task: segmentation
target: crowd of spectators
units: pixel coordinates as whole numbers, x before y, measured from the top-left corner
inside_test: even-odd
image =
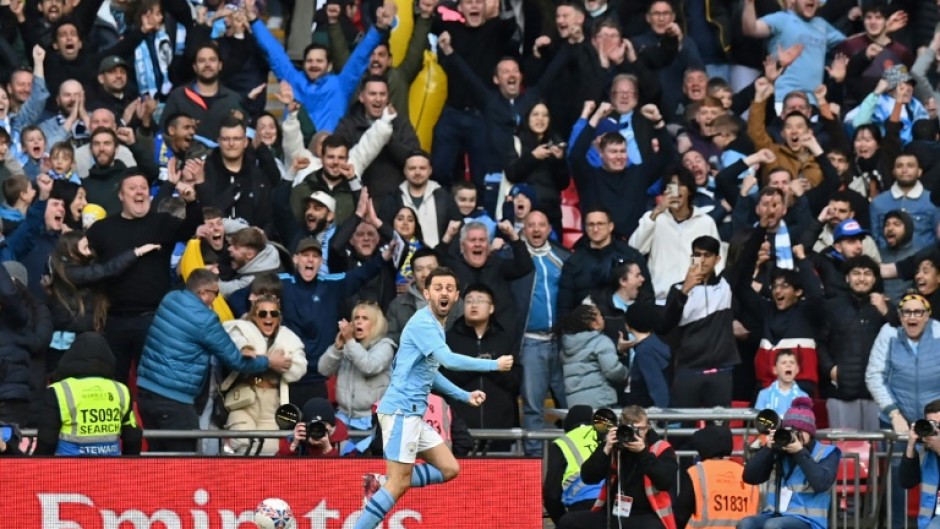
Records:
[[[314,11],[302,1],[286,7],[290,20],[260,18],[268,7],[254,0],[0,0],[0,186],[2,190],[0,255],[13,281],[0,281],[0,421],[33,427],[52,374],[78,334],[100,332],[115,356],[113,379],[131,386],[143,429],[275,429],[274,410],[288,402],[331,418],[332,431],[372,430],[372,408],[385,389],[403,326],[424,305],[424,280],[439,265],[455,270],[463,293],[446,324],[447,343],[457,353],[485,359],[511,353],[519,359],[507,373],[447,374],[463,390],[484,390],[489,398],[479,407],[437,404],[438,421],[466,428],[545,428],[545,400],[556,405],[694,407],[731,406],[734,401],[786,410],[798,395],[816,399],[832,427],[905,431],[925,404],[940,397],[940,330],[933,310],[940,302],[940,128],[936,90],[940,52],[937,6],[928,0],[846,2],[739,0],[734,2],[417,0],[405,26],[395,3],[328,0]],[[439,75],[428,47],[447,76],[437,92],[413,83],[416,77]],[[389,33],[411,28],[410,41],[398,51]],[[191,450],[194,443],[163,441],[150,449]],[[437,120],[428,139],[416,132],[417,120]],[[541,456],[541,442],[526,442],[526,455]],[[333,397],[330,415],[318,400]],[[267,94],[270,74],[280,83]]]

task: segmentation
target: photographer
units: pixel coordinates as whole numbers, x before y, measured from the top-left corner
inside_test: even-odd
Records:
[[[938,485],[940,481],[940,437],[937,430],[937,425],[940,421],[940,400],[934,400],[924,407],[924,419],[932,428],[931,435],[923,435],[918,423],[912,425],[906,449],[899,470],[899,484],[907,490],[921,485],[917,528],[922,529],[940,529],[940,517],[938,513],[940,506],[937,495]],[[922,451],[916,448],[918,441],[922,441],[923,445]]]
[[[336,421],[333,408],[327,399],[318,397],[307,400],[302,409],[302,419],[297,422],[293,430],[293,435],[281,440],[277,456],[336,457],[340,457],[343,445],[348,442],[348,432],[346,426],[341,422]],[[317,430],[322,428],[323,434],[319,435]]]
[[[581,478],[585,484],[600,483],[606,479],[607,485],[601,492],[594,509],[588,512],[569,512],[562,517],[557,529],[594,529],[598,527],[625,529],[651,529],[660,528],[673,529],[677,527],[673,512],[670,491],[676,488],[678,467],[675,453],[670,445],[651,430],[645,409],[637,406],[624,407],[621,416],[621,425],[608,430],[605,443],[601,443],[581,467]]]
[[[772,485],[766,497],[766,506],[762,514],[745,518],[737,525],[737,529],[824,529],[828,527],[828,512],[831,500],[830,489],[834,484],[841,455],[839,448],[815,442],[816,423],[811,400],[806,397],[798,397],[784,416],[780,430],[771,430],[766,437],[765,444],[748,461],[744,469],[743,477],[746,484],[758,485],[772,479]],[[785,436],[784,431],[790,433],[790,442],[785,445],[780,441]]]

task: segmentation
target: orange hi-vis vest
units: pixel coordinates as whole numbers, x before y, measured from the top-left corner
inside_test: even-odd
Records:
[[[677,525],[672,506],[672,499],[668,490],[662,491],[657,490],[648,476],[644,474],[643,478],[645,494],[651,506],[666,528],[667,529],[677,529]],[[672,446],[666,441],[658,440],[649,448],[651,453],[657,458],[667,449]],[[591,511],[598,511],[604,508],[609,487],[604,487],[601,491],[599,496]],[[610,487],[616,486],[616,478],[611,479]],[[615,468],[616,462],[612,459],[612,468]]]
[[[743,483],[743,465],[733,461],[720,459],[712,459],[697,463],[688,469],[696,500],[696,512],[689,520],[687,528],[733,529],[742,518],[757,514],[759,505],[759,492],[757,487]]]

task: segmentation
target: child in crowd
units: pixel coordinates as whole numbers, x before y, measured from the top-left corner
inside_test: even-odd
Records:
[[[21,135],[21,144],[25,159],[23,166],[24,173],[31,181],[35,181],[38,175],[44,171],[44,156],[46,153],[46,139],[44,134],[38,125],[32,125],[24,128]]]
[[[516,184],[511,189],[503,205],[502,220],[510,220],[513,224],[517,232],[521,231],[524,224],[525,218],[537,202],[536,192],[532,187],[526,184]]]
[[[746,136],[740,136],[741,123],[737,117],[726,114],[718,117],[711,123],[715,135],[711,137],[712,142],[719,151],[717,169],[721,171],[754,152],[753,145]],[[742,179],[749,172],[744,172],[738,179]]]
[[[69,141],[63,141],[55,144],[50,150],[48,175],[54,180],[64,180],[71,181],[76,184],[80,185],[81,181],[74,170],[75,156],[74,148]]]
[[[732,110],[733,98],[733,91],[731,85],[725,80],[719,77],[709,79],[707,86],[706,95],[719,100],[725,110],[730,112]]]
[[[13,175],[2,182],[2,194],[5,202],[0,207],[0,218],[3,222],[2,235],[6,236],[13,232],[25,219],[27,210],[32,203],[37,193],[35,189],[23,175]]]
[[[17,159],[15,152],[10,152],[13,148],[13,141],[8,131],[0,125],[0,183],[6,180],[9,176],[22,173],[24,169]],[[2,88],[0,88],[0,93],[2,93]]]
[[[670,387],[667,375],[671,361],[671,349],[653,330],[658,318],[657,309],[653,304],[640,302],[632,304],[627,310],[625,318],[630,335],[626,338],[634,344],[628,356],[630,373],[625,390],[626,400],[625,405],[653,406],[661,408],[669,407]]]
[[[478,206],[478,198],[476,188],[472,182],[460,180],[452,184],[451,189],[458,211],[464,223],[475,222],[480,222],[487,226],[491,242],[496,233],[496,222],[482,206]]]
[[[564,379],[565,391],[569,406],[583,404],[601,407],[614,407],[617,402],[617,392],[614,385],[625,382],[628,377],[628,370],[620,360],[614,343],[603,332],[605,325],[603,315],[596,307],[589,305],[579,305],[567,315],[562,317],[556,330],[561,342],[561,359]]]
[[[760,391],[754,407],[759,410],[772,409],[782,417],[791,406],[793,400],[798,397],[810,397],[798,386],[795,381],[800,369],[796,353],[791,349],[782,349],[777,351],[773,371],[777,379],[768,386]]]

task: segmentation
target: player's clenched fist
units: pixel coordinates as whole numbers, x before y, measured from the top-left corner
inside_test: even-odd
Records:
[[[514,360],[511,355],[505,355],[501,356],[497,359],[498,371],[509,371],[513,365]]]
[[[478,407],[482,405],[486,398],[485,392],[477,390],[470,393],[468,403],[472,406]]]

